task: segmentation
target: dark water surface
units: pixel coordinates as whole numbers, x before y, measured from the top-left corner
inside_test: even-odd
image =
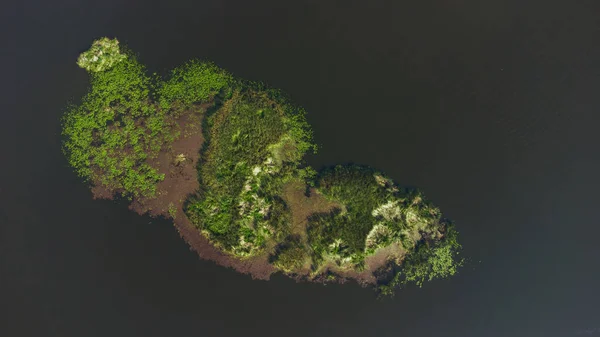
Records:
[[[77,1],[28,1],[3,11],[9,36],[2,49],[11,60],[3,65],[9,80],[1,113],[0,136],[2,151],[0,199],[0,336],[144,336],[268,336],[547,337],[600,336],[600,219],[598,215],[600,159],[600,4],[596,0],[562,1],[521,0],[341,1],[135,1],[127,0]],[[269,282],[252,281],[249,277],[198,259],[168,222],[136,216],[122,204],[92,200],[90,193],[68,168],[60,152],[59,119],[66,101],[80,97],[86,90],[88,75],[74,64],[77,57],[96,37],[116,36],[136,52],[151,71],[163,72],[192,57],[208,58],[244,78],[264,81],[285,91],[307,109],[321,152],[309,160],[316,167],[344,162],[366,163],[383,170],[402,184],[418,186],[459,226],[465,253],[473,262],[454,278],[400,291],[393,300],[377,301],[372,291],[354,285],[332,286],[300,284],[279,275]]]

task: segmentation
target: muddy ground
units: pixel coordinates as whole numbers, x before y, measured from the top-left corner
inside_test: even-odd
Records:
[[[170,148],[160,152],[157,158],[151,160],[151,165],[158,168],[160,173],[165,174],[165,179],[157,185],[157,196],[153,198],[135,198],[129,207],[140,215],[145,214],[155,217],[163,217],[172,220],[180,235],[192,249],[203,259],[211,260],[220,265],[232,268],[239,272],[249,274],[252,278],[267,280],[276,270],[269,262],[270,249],[256,257],[240,260],[221,251],[213,245],[208,240],[189,220],[183,210],[184,201],[199,189],[199,183],[197,177],[197,167],[204,139],[201,128],[204,106],[195,111],[188,111],[180,116],[177,121],[181,132]],[[294,182],[284,187],[284,198],[292,213],[292,232],[301,236],[304,242],[306,238],[307,217],[316,212],[325,212],[331,210],[338,205],[328,201],[311,187],[307,195],[304,185]],[[373,273],[387,263],[387,254],[380,252],[368,258],[367,267],[363,272],[347,271],[341,270],[334,265],[328,266],[322,270],[336,273],[338,282],[345,282],[347,278],[354,279],[363,285],[376,283]],[[305,266],[300,275],[289,275],[298,280],[324,282],[324,277],[309,278],[310,266]],[[92,187],[93,198],[112,199],[115,195],[100,187]]]

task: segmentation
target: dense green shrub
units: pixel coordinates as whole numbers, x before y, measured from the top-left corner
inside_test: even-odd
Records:
[[[365,258],[367,238],[372,229],[378,223],[378,219],[372,212],[390,199],[399,199],[400,191],[392,185],[388,186],[379,184],[376,178],[379,174],[371,169],[359,166],[337,166],[322,172],[318,178],[317,187],[318,191],[329,199],[340,204],[342,207],[328,213],[315,214],[309,219],[308,236],[315,261],[321,261],[326,258],[334,261],[339,265],[357,264]],[[398,227],[402,226],[401,219],[397,219]]]
[[[257,91],[250,87],[239,87],[233,94],[207,121],[206,146],[199,169],[199,176],[202,188],[198,195],[188,205],[187,210],[190,217],[211,240],[230,253],[244,257],[254,255],[261,251],[268,239],[284,238],[290,222],[282,220],[290,216],[280,195],[282,185],[291,178],[300,175],[299,165],[305,152],[312,147],[310,132],[302,111],[290,109],[284,102],[279,101],[268,91]]]
[[[382,174],[367,167],[348,165],[335,167],[321,172],[317,185],[318,191],[326,197],[342,206],[329,213],[314,214],[309,218],[308,237],[314,262],[317,266],[325,260],[333,261],[339,266],[357,268],[362,266],[365,257],[376,252],[380,248],[387,247],[397,242],[397,249],[412,250],[415,244],[411,237],[425,235],[436,236],[443,227],[439,220],[441,215],[438,209],[425,200],[419,191],[402,189]]]
[[[161,108],[166,109],[173,107],[173,104],[181,104],[188,106],[193,103],[205,102],[211,99],[222,90],[230,88],[234,79],[229,73],[210,62],[202,62],[198,60],[192,60],[173,70],[170,75],[169,79],[160,85],[158,91],[159,101]]]
[[[431,242],[425,240],[419,244],[415,251],[411,254],[405,260],[402,266],[402,271],[406,282],[413,282],[420,286],[426,281],[430,281],[437,278],[445,278],[454,275],[463,262],[463,260],[457,256],[462,246],[457,242],[458,234],[453,225],[447,225],[445,229],[446,232],[442,240]]]
[[[286,240],[277,247],[275,254],[271,257],[272,263],[276,268],[286,273],[295,273],[302,268],[308,256],[306,249],[301,240],[298,236],[289,236]]]
[[[71,106],[63,118],[64,151],[71,165],[79,175],[98,185],[102,185],[111,191],[120,192],[130,196],[151,196],[155,194],[156,184],[164,178],[146,160],[156,156],[166,142],[174,137],[172,128],[165,115],[150,102],[151,79],[146,75],[145,69],[131,54],[108,69],[91,73],[91,87],[79,106]]]
[[[161,150],[168,148],[180,132],[175,120],[179,111],[173,107],[189,107],[190,103],[211,101],[214,96],[230,84],[232,76],[212,64],[192,61],[174,70],[167,81],[149,78],[144,67],[130,52],[120,53],[117,40],[102,38],[94,42],[90,50],[81,54],[77,63],[90,71],[90,88],[80,105],[71,105],[63,118],[64,151],[70,164],[78,174],[93,184],[102,186],[112,193],[121,193],[130,197],[151,197],[155,195],[157,183],[164,179],[152,162]],[[158,96],[159,105],[152,100]]]

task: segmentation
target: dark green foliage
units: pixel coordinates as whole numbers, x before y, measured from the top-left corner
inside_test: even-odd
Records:
[[[323,171],[318,178],[317,188],[320,193],[331,200],[336,202],[341,206],[331,212],[313,214],[308,221],[307,234],[315,271],[327,260],[335,263],[340,267],[351,268],[359,272],[365,268],[365,257],[375,253],[380,248],[384,248],[396,244],[389,253],[398,256],[413,251],[415,247],[414,237],[421,237],[424,242],[433,242],[442,237],[446,229],[439,210],[426,200],[418,190],[408,190],[400,188],[382,174],[367,167],[349,165],[337,167]],[[448,248],[434,250],[435,254],[426,262],[431,264],[432,272],[427,274],[442,276],[453,271],[454,266],[448,258]],[[418,280],[422,273],[420,268],[428,270],[425,263],[415,260],[413,264],[408,264],[405,273],[410,280]]]
[[[401,271],[397,271],[394,275],[392,279],[386,283],[378,284],[376,288],[377,291],[380,298],[387,297],[392,297],[395,295],[395,291],[397,287],[401,284],[403,280],[401,280],[402,273]]]
[[[122,54],[119,49],[119,43],[117,39],[111,39],[104,37],[93,42],[92,46],[87,52],[81,53],[76,64],[90,72],[97,72],[109,69],[117,63],[126,58],[126,55]]]
[[[308,256],[306,248],[298,236],[289,236],[285,241],[278,246],[275,252],[270,259],[272,264],[277,268],[287,273],[292,273],[296,272],[302,268]]]
[[[283,183],[299,175],[299,166],[305,151],[311,148],[310,133],[303,114],[290,110],[285,104],[272,97],[269,91],[258,92],[247,87],[236,90],[230,99],[226,101],[220,109],[208,118],[206,138],[208,144],[202,154],[202,162],[199,168],[199,176],[202,188],[198,196],[191,201],[187,207],[188,215],[211,239],[225,250],[239,256],[250,256],[260,251],[268,239],[285,236],[289,222],[281,219],[289,216],[289,211],[279,205],[284,203],[279,196]]]
[[[260,84],[234,79],[231,74],[209,62],[191,61],[173,70],[167,80],[148,77],[145,69],[130,52],[122,52],[117,41],[104,38],[96,41],[91,49],[80,57],[79,64],[90,72],[91,88],[78,106],[70,106],[63,119],[64,152],[75,171],[93,185],[102,187],[112,194],[120,193],[126,196],[151,198],[156,195],[157,184],[165,178],[157,171],[155,159],[161,151],[168,150],[181,133],[180,125],[184,120],[195,126],[200,123],[199,115],[193,120],[180,118],[182,112],[197,108],[205,112],[202,128],[205,140],[198,169],[200,191],[185,203],[184,213],[213,243],[225,251],[238,257],[250,257],[262,253],[265,247],[272,249],[271,264],[289,274],[303,272],[310,265],[314,279],[330,280],[341,279],[347,271],[358,272],[374,269],[365,258],[378,251],[387,254],[389,278],[377,286],[381,295],[392,295],[396,286],[412,282],[420,286],[426,281],[454,275],[463,262],[458,257],[459,246],[455,228],[441,218],[441,212],[423,197],[419,191],[402,189],[381,173],[364,166],[337,166],[319,173],[304,165],[303,158],[307,152],[316,149],[303,109],[290,103],[283,93]],[[311,214],[304,234],[304,217],[312,211],[333,207],[302,209],[293,216],[282,195],[285,183],[305,181],[307,197],[312,186],[333,205],[338,205],[331,212]],[[170,201],[166,212],[174,219],[177,215],[178,205]]]

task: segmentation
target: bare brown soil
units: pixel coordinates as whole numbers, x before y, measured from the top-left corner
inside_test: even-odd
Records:
[[[201,131],[201,113],[189,111],[183,114],[177,121],[180,127],[181,133],[179,138],[175,140],[170,149],[162,151],[157,158],[152,161],[153,166],[158,168],[160,173],[165,174],[165,179],[157,185],[157,196],[153,198],[135,198],[129,208],[140,214],[148,214],[154,217],[160,216],[173,219],[176,228],[181,236],[192,250],[196,251],[201,258],[214,261],[218,264],[235,269],[239,272],[250,274],[253,278],[267,280],[275,270],[268,262],[268,253],[253,258],[241,260],[224,253],[210,243],[208,239],[190,222],[183,210],[183,204],[189,195],[194,194],[199,188],[196,166],[200,157],[200,151],[204,140]],[[112,199],[115,195],[101,186],[92,188],[93,198]],[[185,157],[183,161],[178,160],[181,156]],[[206,106],[199,110],[204,111]]]
[[[170,148],[160,152],[157,158],[150,160],[150,164],[165,175],[165,179],[157,185],[157,195],[153,198],[135,198],[129,208],[140,214],[148,214],[154,217],[164,217],[172,220],[179,233],[192,250],[196,251],[201,258],[214,261],[218,264],[232,268],[239,272],[250,274],[252,278],[267,280],[276,270],[269,262],[269,255],[275,247],[271,245],[260,255],[245,260],[226,254],[217,248],[192,224],[184,213],[183,206],[186,199],[198,190],[197,167],[204,138],[201,131],[202,112],[206,110],[207,104],[194,111],[185,112],[177,121],[181,132]],[[343,283],[348,279],[354,279],[361,285],[375,284],[377,280],[373,273],[386,265],[391,258],[400,259],[405,251],[400,247],[387,247],[366,258],[366,268],[361,272],[340,268],[333,262],[324,264],[318,275],[311,276],[310,258],[294,277],[298,280],[308,280],[316,282],[332,282],[327,276],[328,272],[337,275],[335,281]],[[308,218],[311,214],[330,211],[341,205],[328,200],[311,187],[307,196],[304,182],[296,181],[284,185],[283,197],[292,212],[292,234],[298,235],[306,245]],[[99,185],[91,188],[95,199],[112,199],[118,191],[111,191]]]
[[[349,279],[353,279],[362,285],[375,284],[378,278],[373,274],[389,263],[390,259],[398,261],[402,258],[405,252],[402,247],[395,245],[379,250],[374,254],[365,259],[365,268],[362,272],[358,272],[352,269],[347,269],[337,266],[334,262],[326,263],[321,268],[318,275],[311,278],[310,261],[304,265],[302,269],[297,271],[298,274],[296,278],[300,280],[309,280],[319,282],[332,282],[325,277],[329,272],[337,275],[336,281],[343,283]],[[309,195],[305,195],[305,188],[303,183],[299,182],[293,182],[284,186],[283,197],[286,203],[290,207],[292,214],[292,234],[298,235],[306,245],[306,237],[307,233],[308,217],[315,213],[328,212],[341,205],[326,199],[313,188],[309,189]]]

